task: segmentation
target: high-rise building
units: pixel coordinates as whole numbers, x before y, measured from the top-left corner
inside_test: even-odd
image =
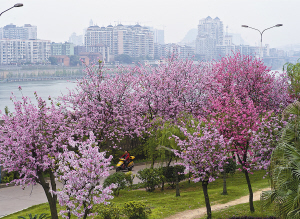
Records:
[[[0,65],[22,64],[25,63],[45,63],[49,60],[48,59],[51,54],[51,44],[49,40],[31,40],[9,39],[1,39],[0,42]]]
[[[0,28],[0,39],[15,39],[28,40],[32,39],[36,40],[37,38],[37,27],[29,24],[26,24],[22,27],[17,27],[16,25],[10,24],[11,25],[7,25],[2,28]]]
[[[147,57],[154,58],[154,33],[147,27],[143,27],[139,25],[129,26],[119,24],[116,26],[108,25],[107,27],[91,26],[87,29],[85,36],[85,46],[87,52],[93,52],[95,49],[95,47],[103,47],[102,52],[107,51],[106,54],[102,54],[106,59],[105,61],[113,60],[114,57],[119,55],[124,54],[128,55],[134,58],[141,57]]]
[[[208,17],[199,21],[198,30],[198,34],[196,40],[196,46],[195,53],[203,56],[206,61],[210,61],[216,58],[217,57],[216,48],[217,45],[222,45],[223,43],[223,22],[217,17],[213,20],[209,15]]]
[[[161,44],[165,44],[164,37],[164,30],[156,29],[154,29],[154,43]]]

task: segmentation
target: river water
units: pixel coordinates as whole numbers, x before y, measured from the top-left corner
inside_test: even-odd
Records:
[[[14,104],[10,99],[12,91],[17,98],[17,100],[21,100],[22,95],[27,96],[31,99],[33,103],[36,103],[34,92],[36,91],[39,96],[46,100],[47,100],[49,96],[54,99],[63,94],[68,94],[68,89],[72,89],[76,87],[76,80],[69,81],[67,80],[54,80],[50,81],[36,81],[16,82],[4,83],[0,83],[0,110],[4,113],[5,106],[7,106],[11,112],[14,112]],[[18,86],[21,86],[22,90],[23,91],[19,91]]]

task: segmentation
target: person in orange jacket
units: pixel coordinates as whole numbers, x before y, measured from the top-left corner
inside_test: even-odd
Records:
[[[122,159],[124,156],[125,162],[125,166],[126,168],[128,164],[130,159],[130,156],[127,150],[125,152],[121,157]]]

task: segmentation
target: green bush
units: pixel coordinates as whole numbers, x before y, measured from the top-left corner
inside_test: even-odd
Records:
[[[125,173],[125,178],[127,183],[130,187],[131,188],[132,188],[133,182],[134,177],[135,179],[135,175],[131,173],[133,172],[131,171]]]
[[[121,214],[121,209],[117,206],[112,203],[107,205],[103,204],[96,205],[93,210],[93,212],[99,214],[94,218],[97,219],[119,219]]]
[[[161,181],[160,178],[159,170],[155,168],[146,168],[139,171],[138,172],[137,177],[144,183],[146,190],[147,191],[151,192],[155,190],[155,187],[159,185]]]
[[[124,210],[123,210],[125,215],[130,219],[144,219],[148,218],[148,217],[151,213],[151,209],[144,204],[144,203],[137,201],[129,201],[131,202],[126,202],[124,205]]]
[[[163,175],[165,178],[164,182],[166,182],[170,184],[172,188],[175,188],[176,178],[177,176],[176,176],[178,174],[178,181],[179,182],[185,179],[184,170],[185,170],[185,166],[181,165],[174,165],[176,166],[162,167],[161,166],[161,171]],[[177,173],[181,173],[183,174],[179,174]]]
[[[10,183],[12,180],[20,178],[19,177],[19,173],[14,171],[13,172],[9,172],[9,173],[6,172],[3,174],[4,176],[1,181],[3,182],[1,183]]]
[[[106,178],[103,185],[104,187],[105,188],[112,184],[115,184],[116,186],[116,188],[112,189],[115,196],[118,196],[120,190],[125,188],[126,186],[126,181],[125,174],[122,172],[117,172],[111,175]]]

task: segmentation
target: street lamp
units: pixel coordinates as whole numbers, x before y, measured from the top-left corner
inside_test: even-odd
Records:
[[[21,7],[24,5],[22,3],[18,3],[16,4],[10,8],[4,11],[0,14],[0,16],[5,12],[15,7]]]
[[[264,56],[263,55],[262,48],[262,37],[263,33],[267,30],[275,27],[280,27],[284,25],[282,24],[276,24],[276,25],[265,29],[262,31],[259,30],[255,28],[247,26],[248,25],[242,25],[242,27],[247,28],[253,29],[259,31],[259,32],[261,36],[261,40],[260,51],[260,57]]]

